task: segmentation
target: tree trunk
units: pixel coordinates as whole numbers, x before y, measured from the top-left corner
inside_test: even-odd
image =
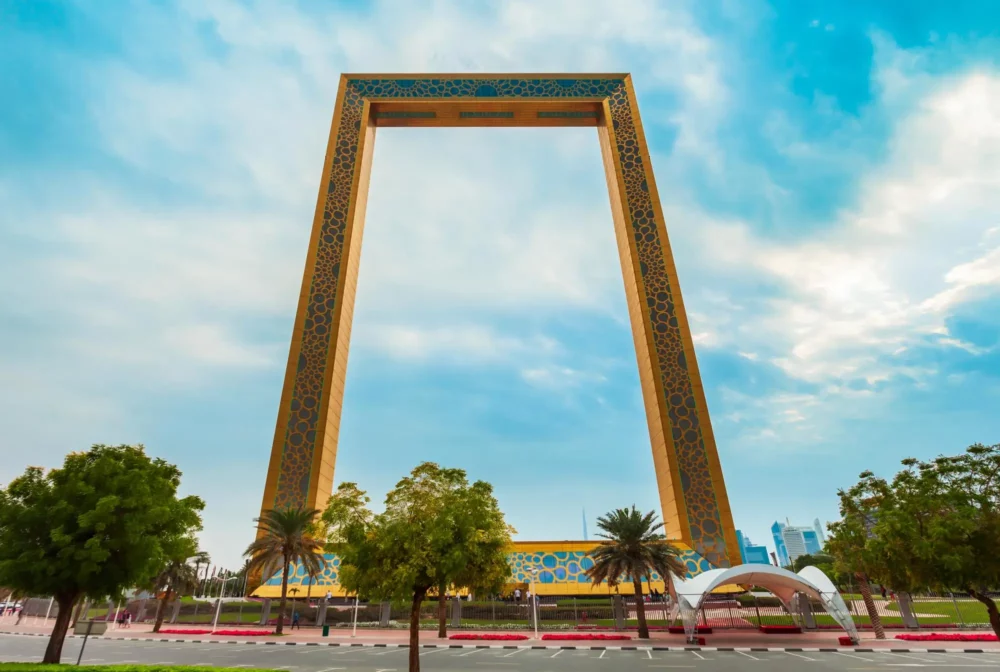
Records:
[[[283,635],[283,622],[286,605],[287,588],[289,571],[289,560],[287,556],[284,559],[284,564],[282,576],[281,595],[279,606],[279,611],[275,633],[277,635]]]
[[[75,604],[73,616],[72,620],[72,624],[75,626],[78,621],[81,617],[86,600],[85,598],[81,598]]]
[[[644,604],[641,579],[633,578],[633,583],[635,595],[638,627],[638,635],[640,639],[649,639],[649,632],[645,614],[645,608]]]
[[[409,647],[408,672],[419,672],[420,668],[419,657],[419,642],[420,612],[422,603],[426,594],[426,590],[418,590],[414,592],[411,608],[409,634]]]
[[[439,638],[443,639],[447,637],[447,625],[446,621],[447,615],[447,605],[446,592],[444,587],[439,587],[438,598],[438,618],[439,622],[438,637]]]
[[[880,617],[877,611],[871,592],[868,577],[863,573],[859,572],[855,575],[859,583],[859,588],[863,598],[876,639],[882,640],[886,639]]]
[[[59,608],[50,638],[43,657],[42,664],[59,664],[61,660],[62,647],[66,636],[69,624],[72,619],[73,604],[76,597],[56,597]]]
[[[152,632],[155,633],[159,633],[164,619],[168,601],[171,593],[169,590],[165,590],[163,596],[158,601],[156,615]]]
[[[1000,638],[1000,612],[994,600],[987,595],[972,588],[967,589],[968,594],[983,604],[987,610],[990,624],[995,634]]]

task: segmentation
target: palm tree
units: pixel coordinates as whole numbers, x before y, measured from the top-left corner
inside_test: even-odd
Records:
[[[633,505],[631,509],[618,509],[608,513],[598,519],[599,537],[605,540],[589,554],[595,564],[585,572],[595,585],[607,580],[609,587],[616,587],[621,580],[631,580],[634,587],[639,634],[642,639],[649,639],[642,590],[642,579],[650,580],[654,571],[666,582],[670,580],[671,575],[683,576],[686,572],[685,564],[680,560],[680,551],[659,532],[664,527],[653,510],[643,516]]]
[[[164,565],[154,579],[152,585],[154,592],[163,592],[158,602],[153,632],[158,634],[163,622],[167,603],[174,597],[197,588],[198,582],[198,569],[190,564],[190,560],[194,559],[196,563],[207,558],[207,554],[197,550],[197,541],[189,538],[183,541],[172,555],[167,558]]]
[[[314,534],[316,521],[320,510],[292,506],[285,508],[265,510],[255,521],[258,525],[260,537],[247,547],[244,556],[250,558],[250,570],[261,570],[264,575],[270,575],[279,564],[283,567],[279,613],[275,634],[283,634],[283,620],[287,597],[290,565],[302,563],[307,573],[320,574],[325,566],[324,541]]]
[[[208,552],[204,551],[200,551],[193,557],[196,577],[200,577],[200,567],[204,564],[207,568],[211,562]]]

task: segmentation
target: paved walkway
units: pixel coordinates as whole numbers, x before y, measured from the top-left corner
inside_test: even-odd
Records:
[[[226,636],[207,634],[153,634],[151,625],[137,624],[127,629],[108,629],[103,639],[164,639],[174,641],[237,641],[264,644],[286,644],[352,646],[405,646],[408,641],[408,631],[399,629],[387,630],[359,629],[353,638],[350,629],[331,628],[329,637],[323,638],[319,628],[308,628],[293,631],[287,628],[283,637]],[[767,635],[754,631],[717,631],[705,637],[707,649],[770,650],[801,650],[836,649],[848,651],[853,647],[839,647],[839,631],[810,632],[794,635]],[[449,640],[436,638],[436,631],[421,631],[421,646],[475,648],[484,646],[543,647],[556,649],[565,647],[592,648],[650,647],[687,648],[684,636],[660,632],[651,633],[651,640],[640,640],[633,634],[632,641],[544,641],[534,638],[532,631],[519,631],[530,639],[510,642]],[[871,632],[861,632],[862,641],[858,649],[907,651],[932,650],[967,651],[971,650],[1000,651],[1000,642],[911,642],[895,639],[891,630],[886,640],[878,641]],[[45,636],[49,634],[51,625],[26,623],[16,627],[6,623],[0,623],[0,633]],[[179,625],[163,629],[180,630],[211,629],[189,625]],[[271,628],[254,628],[244,627],[239,629],[270,632]]]

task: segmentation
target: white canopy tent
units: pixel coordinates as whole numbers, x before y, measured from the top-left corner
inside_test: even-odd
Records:
[[[672,580],[671,593],[680,611],[688,638],[693,637],[697,622],[697,615],[707,595],[718,587],[735,584],[757,586],[768,590],[780,599],[790,613],[797,613],[795,595],[801,594],[819,601],[828,613],[847,633],[856,644],[859,640],[856,627],[845,603],[830,579],[818,568],[810,566],[796,573],[775,566],[759,564],[746,564],[733,567],[709,570],[686,580],[674,576]]]

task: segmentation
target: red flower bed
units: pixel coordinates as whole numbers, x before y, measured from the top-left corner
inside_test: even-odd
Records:
[[[503,633],[459,633],[448,636],[450,640],[477,640],[500,641],[521,641],[529,639],[527,635]]]
[[[902,634],[894,636],[897,639],[911,641],[947,641],[970,642],[994,642],[998,641],[998,637],[994,634],[987,634],[983,633],[975,634],[951,633],[932,633],[930,634]]]
[[[596,633],[576,634],[551,634],[545,634],[540,638],[544,641],[631,641],[630,635],[623,635]]]
[[[799,634],[802,632],[801,627],[790,625],[762,625],[759,629],[761,633],[770,634]]]
[[[267,636],[273,634],[271,631],[263,630],[237,630],[233,629],[225,630],[217,630],[213,633],[210,629],[162,629],[159,634],[172,634],[197,635],[212,634],[226,636]]]
[[[612,626],[584,625],[577,625],[573,629],[585,631],[613,631],[616,629]],[[684,633],[683,627],[677,628],[673,626],[651,625],[647,627],[650,632],[675,632],[675,630]],[[713,628],[702,626],[698,626],[699,632],[711,634]],[[628,626],[624,629],[631,631],[637,631],[639,626]]]

